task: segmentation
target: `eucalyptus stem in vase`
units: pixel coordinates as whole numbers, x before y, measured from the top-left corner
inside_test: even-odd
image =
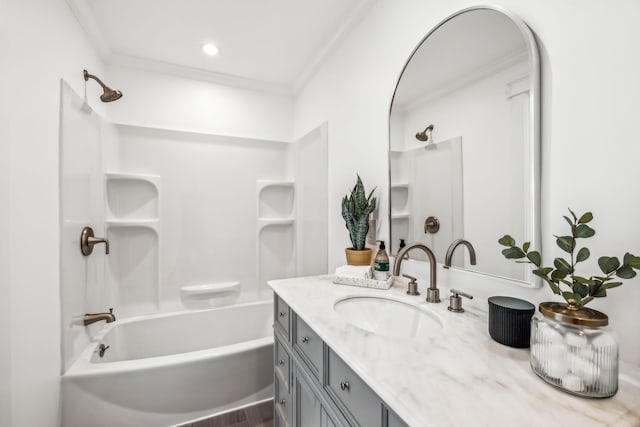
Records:
[[[618,343],[608,329],[608,315],[584,306],[597,298],[607,297],[607,290],[622,286],[623,280],[635,278],[640,267],[640,258],[627,251],[621,260],[614,256],[600,256],[597,262],[600,272],[591,275],[579,274],[577,270],[582,263],[591,257],[591,251],[580,243],[594,236],[596,232],[589,224],[593,219],[593,213],[587,212],[578,216],[569,208],[570,216],[563,216],[570,229],[570,233],[563,235],[554,235],[556,244],[566,255],[554,259],[553,266],[542,266],[542,258],[539,252],[530,248],[530,243],[526,242],[520,247],[510,235],[505,235],[497,241],[506,248],[501,251],[506,258],[535,265],[534,274],[546,282],[554,293],[563,297],[567,303],[544,302],[539,305],[539,312],[531,320],[530,361],[533,371],[546,382],[565,391],[579,396],[603,398],[613,396],[618,390]]]
[[[607,290],[620,286],[624,283],[616,279],[630,279],[636,276],[636,269],[640,269],[640,257],[635,256],[628,252],[623,256],[622,264],[616,256],[603,256],[598,259],[598,265],[602,273],[592,275],[588,278],[583,275],[578,275],[576,271],[578,264],[587,260],[592,254],[587,247],[578,248],[579,239],[588,239],[595,235],[595,230],[588,225],[593,219],[592,212],[587,212],[579,217],[569,208],[570,217],[563,216],[570,228],[570,235],[554,236],[558,247],[569,255],[569,259],[562,257],[554,258],[553,267],[541,267],[541,254],[534,250],[530,250],[530,242],[525,242],[520,248],[510,235],[506,235],[499,239],[499,243],[507,248],[502,250],[502,254],[508,259],[525,260],[520,262],[533,263],[537,268],[532,272],[543,279],[555,294],[560,295],[571,305],[578,307],[583,307],[594,299],[607,296]]]

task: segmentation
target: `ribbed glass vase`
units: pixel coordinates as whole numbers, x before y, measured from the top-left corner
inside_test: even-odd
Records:
[[[605,314],[586,308],[578,308],[570,304],[547,302],[540,304],[539,311],[532,319],[531,330],[531,344],[530,361],[533,371],[545,381],[569,393],[585,397],[602,398],[613,396],[618,391],[618,344],[613,334],[607,326],[608,318]]]

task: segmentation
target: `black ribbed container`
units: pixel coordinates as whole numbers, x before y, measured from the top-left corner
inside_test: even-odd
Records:
[[[507,346],[519,348],[528,348],[530,344],[531,319],[535,311],[535,306],[529,302],[521,299],[504,296],[493,296],[488,299],[489,309],[489,332],[491,337],[496,341]]]

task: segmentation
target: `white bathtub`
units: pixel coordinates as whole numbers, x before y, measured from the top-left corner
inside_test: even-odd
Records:
[[[88,347],[62,377],[62,418],[64,427],[170,426],[236,408],[273,397],[273,335],[271,326],[273,321],[272,300],[199,311],[187,311],[128,319],[108,324],[94,343]],[[98,353],[100,343],[109,346],[102,359]]]

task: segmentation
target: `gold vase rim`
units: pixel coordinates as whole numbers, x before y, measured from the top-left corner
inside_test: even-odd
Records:
[[[608,325],[608,316],[600,311],[584,307],[576,307],[576,305],[559,302],[544,302],[539,304],[539,310],[545,317],[565,323],[581,326],[592,327],[600,327]]]

